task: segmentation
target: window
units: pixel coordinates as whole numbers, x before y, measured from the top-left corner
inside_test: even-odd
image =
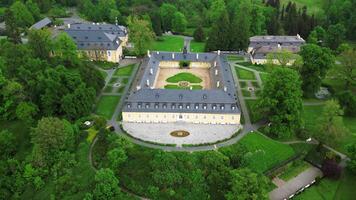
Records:
[[[109,50],[107,53],[108,56],[111,56],[111,52]]]
[[[159,104],[156,103],[155,105],[155,109],[158,109],[159,108]]]
[[[145,106],[147,108],[151,107],[150,106],[148,102]]]
[[[199,104],[195,104],[195,109],[199,109]]]
[[[179,109],[183,109],[183,105],[180,104],[179,107]]]
[[[207,109],[207,105],[205,103],[203,106],[204,111],[205,110]]]

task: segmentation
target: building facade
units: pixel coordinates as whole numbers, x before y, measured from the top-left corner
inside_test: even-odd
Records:
[[[114,62],[118,63],[123,57],[123,48],[127,45],[128,41],[128,33],[126,28],[122,26],[109,24],[101,24],[95,23],[91,24],[87,23],[81,23],[77,24],[68,24],[68,26],[64,31],[74,40],[81,55],[86,56],[91,60],[100,61],[105,61]]]
[[[201,124],[240,124],[240,110],[238,106],[237,99],[236,90],[230,67],[225,57],[219,53],[188,53],[166,52],[153,52],[148,54],[148,57],[143,65],[144,71],[140,77],[137,85],[133,85],[133,87],[124,103],[122,114],[124,122],[145,123],[172,123],[181,122]],[[205,72],[209,75],[210,89],[201,89],[195,90],[191,89],[164,89],[156,87],[157,79],[162,68],[179,70],[179,61],[190,61],[190,69],[206,70]]]
[[[298,53],[300,51],[300,47],[304,44],[305,44],[305,40],[298,35],[296,36],[272,36],[266,35],[268,36],[254,36],[250,38],[250,43],[248,48],[248,52],[250,55],[250,59],[253,64],[263,64],[267,63],[267,56],[268,54],[277,53],[283,51],[288,51],[294,54]],[[279,64],[278,59],[274,59],[272,60],[274,64]],[[295,60],[291,60],[288,64],[292,64]]]

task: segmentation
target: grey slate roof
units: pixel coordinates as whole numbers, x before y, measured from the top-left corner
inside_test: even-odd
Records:
[[[280,36],[270,35],[266,35],[262,36],[256,36],[250,37],[250,42],[268,42],[266,41],[273,42],[305,42],[304,39],[299,36],[300,35],[294,36],[284,36],[278,35]]]
[[[193,113],[238,113],[240,112],[237,106],[237,97],[231,70],[229,64],[224,56],[213,53],[199,53],[197,58],[197,53],[188,53],[186,54],[174,52],[152,52],[143,75],[139,84],[140,89],[132,92],[127,98],[125,102],[124,112],[170,112]],[[214,83],[212,83],[213,88],[208,90],[192,90],[158,89],[152,89],[153,84],[158,70],[160,61],[179,61],[184,60],[206,62],[210,62],[212,67],[210,69],[210,75]],[[220,85],[218,89],[216,86],[216,81],[220,81]],[[218,75],[215,79],[215,70],[218,69]],[[148,79],[149,81],[149,85],[146,84]],[[213,66],[216,61],[216,67]],[[151,75],[151,68],[153,73]]]
[[[35,30],[41,29],[51,24],[53,22],[47,17],[37,22],[30,27],[30,29],[37,29]]]
[[[261,46],[263,47],[258,47],[254,49],[251,53],[254,59],[262,59],[266,58],[266,57],[268,53],[273,53],[284,50],[288,51],[292,53],[297,53],[300,51],[300,47],[298,46],[280,46],[282,47],[274,46]]]
[[[125,27],[109,24],[98,24],[81,23],[77,24],[73,24],[69,25],[70,26],[64,30],[74,40],[77,45],[78,49],[83,50],[115,50],[119,47],[121,42],[119,37],[126,36],[127,32]]]
[[[128,34],[127,31],[126,27],[120,25],[106,24],[99,24],[91,23],[93,24],[87,23],[80,23],[76,24],[71,24],[69,29],[71,30],[86,31],[96,30],[97,31],[103,31],[114,35],[118,35],[119,37],[123,37],[127,35]]]

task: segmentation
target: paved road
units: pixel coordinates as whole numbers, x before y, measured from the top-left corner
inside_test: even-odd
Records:
[[[306,170],[284,184],[282,186],[275,189],[271,192],[269,194],[269,198],[272,200],[277,200],[288,199],[290,195],[294,194],[301,189],[307,185],[312,183],[315,179],[316,177],[320,177],[323,175],[322,174],[321,170],[315,167],[311,167]]]
[[[184,48],[185,46],[187,48],[187,52],[190,52],[190,43],[193,38],[192,37],[184,36]]]

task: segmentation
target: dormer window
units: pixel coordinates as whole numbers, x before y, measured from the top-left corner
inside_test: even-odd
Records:
[[[195,109],[199,109],[199,104],[195,104]]]
[[[205,110],[207,109],[207,105],[205,103],[203,106],[204,111]]]
[[[158,109],[159,108],[159,104],[157,102],[155,105],[155,109]]]
[[[179,106],[179,109],[183,109],[183,105],[181,103]]]
[[[190,105],[188,103],[186,106],[187,109],[190,109]]]
[[[164,103],[162,107],[165,109],[167,108],[167,105],[165,104]]]
[[[221,105],[220,108],[222,110],[224,110],[225,106],[224,108],[224,105]]]
[[[147,108],[151,107],[150,106],[148,102],[145,106]]]
[[[172,104],[171,108],[172,106],[172,109],[175,109],[175,104]]]
[[[131,104],[127,104],[127,108],[131,108]]]
[[[234,106],[233,104],[231,107],[232,110],[235,110],[236,108],[235,104]]]
[[[214,110],[216,110],[217,106],[215,105],[213,105],[212,108]]]
[[[137,107],[140,108],[142,107],[142,104],[140,103],[138,103]]]

